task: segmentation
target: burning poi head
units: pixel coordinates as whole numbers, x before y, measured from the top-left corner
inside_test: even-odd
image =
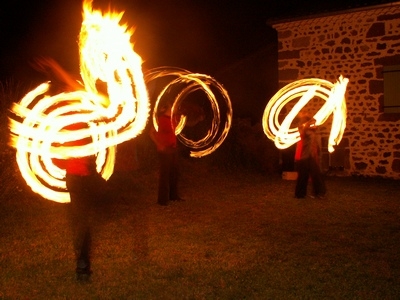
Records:
[[[82,90],[62,93],[52,96],[46,95],[51,83],[43,83],[26,95],[19,103],[15,103],[11,109],[15,116],[9,123],[11,134],[10,144],[17,149],[16,157],[19,168],[23,177],[32,190],[47,199],[59,202],[69,202],[70,198],[65,185],[65,171],[54,163],[54,159],[65,159],[92,155],[96,155],[97,170],[107,180],[113,172],[116,151],[114,146],[137,136],[145,127],[150,110],[146,86],[143,78],[141,57],[134,51],[130,40],[133,32],[120,23],[123,13],[111,12],[104,13],[93,9],[91,0],[85,0],[83,4],[83,20],[79,40],[80,64],[83,86]],[[88,124],[84,128],[72,131],[64,128],[77,123]],[[77,146],[66,146],[77,140],[91,140],[90,143]],[[106,86],[105,92],[98,91],[98,81]]]
[[[335,84],[325,80],[315,78],[299,80],[287,85],[277,92],[269,101],[264,111],[262,122],[264,132],[268,138],[274,141],[277,148],[284,149],[289,147],[300,140],[300,134],[296,126],[292,126],[293,121],[302,109],[312,100],[316,98],[324,100],[324,104],[313,117],[315,120],[315,126],[322,125],[332,114],[332,125],[328,141],[328,152],[334,152],[334,146],[339,144],[342,138],[346,124],[347,111],[345,95],[348,79],[341,76]],[[295,103],[281,123],[279,118],[284,107],[293,101]]]

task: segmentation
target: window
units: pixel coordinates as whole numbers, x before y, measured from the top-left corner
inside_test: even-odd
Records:
[[[384,77],[384,94],[383,113],[400,113],[400,65],[394,65],[392,66],[388,66],[384,67],[383,71]]]

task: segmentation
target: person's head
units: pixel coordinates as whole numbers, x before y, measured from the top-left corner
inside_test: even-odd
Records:
[[[305,111],[300,111],[297,116],[298,124],[303,124],[311,120],[312,119],[312,115],[309,112]]]
[[[171,115],[172,104],[170,103],[166,103],[161,106],[160,105],[159,111],[159,115]]]

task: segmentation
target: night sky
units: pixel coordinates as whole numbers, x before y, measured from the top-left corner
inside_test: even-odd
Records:
[[[265,24],[267,20],[273,18],[283,18],[346,8],[354,8],[368,4],[381,4],[395,1],[370,0],[334,1],[325,0],[320,3],[312,0],[267,0],[263,1],[247,0],[239,1],[221,0],[94,0],[94,8],[108,9],[109,5],[119,11],[125,11],[123,21],[136,29],[132,40],[135,44],[135,49],[145,61],[144,67],[149,68],[168,65],[186,68],[194,72],[203,72],[211,75],[220,68],[251,53],[273,41],[272,29]],[[37,56],[49,56],[55,58],[68,70],[75,73],[79,72],[77,39],[82,21],[82,0],[53,0],[27,1],[14,0],[0,3],[0,38],[1,42],[0,59],[0,81],[10,77],[23,80],[37,75],[28,64]]]

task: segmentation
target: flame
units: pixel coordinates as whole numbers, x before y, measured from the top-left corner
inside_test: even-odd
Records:
[[[290,127],[294,119],[300,111],[310,101],[316,97],[322,99],[326,102],[314,116],[316,126],[323,124],[333,113],[332,125],[328,141],[328,152],[334,152],[334,146],[339,144],[342,138],[346,125],[346,121],[347,111],[345,95],[348,79],[341,76],[335,84],[325,80],[316,78],[298,80],[285,86],[274,95],[268,103],[264,111],[262,121],[264,132],[268,138],[274,141],[277,148],[284,149],[289,147],[300,140],[300,134],[297,128]],[[282,122],[279,122],[279,116],[284,106],[296,99],[298,100]]]
[[[183,87],[174,99],[171,112],[171,123],[173,118],[179,118],[178,123],[175,128],[175,133],[182,144],[190,149],[190,153],[191,157],[202,157],[210,154],[216,150],[224,141],[230,129],[232,121],[232,108],[230,98],[224,87],[213,78],[207,75],[196,73],[192,73],[185,69],[168,67],[160,67],[148,71],[145,75],[145,81],[148,83],[154,80],[167,77],[172,77],[166,84],[158,95],[155,104],[152,118],[155,129],[158,130],[157,115],[158,108],[169,101],[170,94],[168,92],[172,87],[183,85]],[[184,101],[188,95],[199,90],[203,91],[209,101],[212,112],[212,119],[210,123],[210,128],[203,137],[194,139],[184,135],[182,130],[186,127],[187,117],[181,113],[179,108],[184,105]],[[224,114],[221,113],[221,106],[223,106]],[[212,91],[216,88],[217,95]],[[218,95],[223,97],[217,97]]]
[[[11,135],[9,144],[17,149],[16,159],[22,176],[32,190],[47,199],[59,202],[70,202],[69,194],[66,190],[65,177],[65,170],[55,165],[53,159],[64,159],[92,155],[96,155],[97,171],[107,180],[112,174],[115,161],[116,145],[133,138],[140,134],[146,125],[149,114],[149,101],[141,67],[142,61],[139,55],[134,52],[130,39],[133,31],[120,24],[123,13],[109,12],[105,13],[92,9],[92,0],[85,0],[83,4],[83,20],[79,38],[81,76],[83,81],[83,89],[50,96],[46,95],[51,83],[43,83],[26,95],[19,103],[15,103],[11,109],[16,118],[10,118],[9,124]],[[88,128],[72,131],[65,130],[66,126],[77,123],[86,123]],[[93,141],[80,146],[67,146],[68,142],[89,138]],[[102,93],[97,88],[99,82],[106,84],[106,91]]]

